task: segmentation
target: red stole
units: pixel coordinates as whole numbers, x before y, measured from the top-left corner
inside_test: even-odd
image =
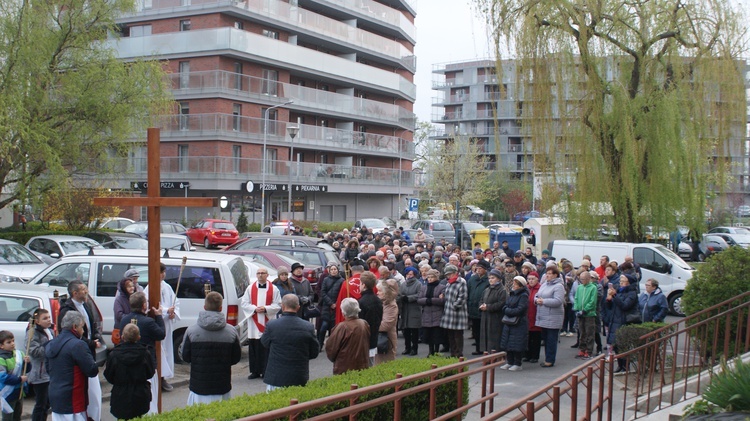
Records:
[[[352,298],[359,300],[361,296],[361,292],[360,287],[361,283],[360,278],[360,274],[354,274],[351,278],[343,283],[338,295],[336,304],[335,315],[335,323],[337,324],[344,321],[345,319],[341,310],[341,302],[346,298]]]
[[[266,301],[264,306],[272,305],[273,295],[273,284],[269,282],[266,282]],[[250,298],[252,303],[258,306],[258,282],[253,282],[251,289],[251,294]],[[254,313],[252,318],[256,326],[261,333],[264,333],[265,327],[265,320],[263,324],[259,323],[258,313]]]

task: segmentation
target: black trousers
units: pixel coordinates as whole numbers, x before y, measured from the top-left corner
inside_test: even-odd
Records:
[[[481,317],[480,319],[476,319],[470,318],[471,326],[473,333],[474,339],[476,343],[476,352],[482,352],[480,351],[481,329]]]
[[[33,387],[36,397],[35,403],[31,417],[31,421],[43,421],[47,420],[50,407],[48,398],[49,386],[49,382],[34,384]]]
[[[264,375],[267,363],[268,357],[267,349],[261,343],[260,339],[249,339],[249,372],[260,375]]]
[[[463,352],[464,332],[463,330],[444,329],[445,336],[447,337],[449,344],[450,353],[451,357],[459,357],[463,356]]]
[[[419,340],[419,328],[402,328],[404,338],[405,348],[406,351],[417,352],[418,348]]]
[[[425,342],[428,344],[429,350],[428,356],[438,352],[439,352],[440,346],[443,340],[443,335],[442,328],[438,327],[423,327],[425,334]]]
[[[528,348],[526,352],[526,358],[531,359],[538,360],[540,355],[542,331],[528,331]]]

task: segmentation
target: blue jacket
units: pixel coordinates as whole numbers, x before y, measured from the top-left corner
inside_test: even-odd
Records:
[[[82,340],[70,330],[64,330],[55,338],[45,345],[45,365],[50,377],[49,394],[49,401],[53,412],[60,414],[72,414],[85,411],[88,403],[88,378],[98,376],[98,367],[86,342]]]
[[[643,322],[663,322],[668,312],[668,305],[667,300],[660,288],[657,288],[651,295],[646,292],[642,293],[639,298],[639,305],[641,309]]]
[[[147,346],[152,355],[153,365],[157,367],[155,348],[155,342],[164,340],[166,336],[166,332],[163,317],[159,317],[153,318],[141,312],[132,312],[123,316],[119,325],[114,326],[122,331],[134,318],[140,331],[141,338],[139,342]]]
[[[304,386],[309,378],[309,360],[317,358],[320,349],[312,324],[296,316],[295,312],[284,312],[278,319],[270,320],[266,326],[265,332],[261,337],[261,342],[268,351],[268,361],[264,377],[264,382],[269,385],[280,387],[295,386]]]

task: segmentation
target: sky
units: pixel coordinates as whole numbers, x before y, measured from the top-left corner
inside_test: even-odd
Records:
[[[432,82],[433,78],[432,69],[434,64],[471,60],[477,58],[491,58],[489,37],[481,18],[477,17],[474,9],[470,0],[418,0],[415,23],[417,30],[417,43],[415,47],[415,51],[417,58],[417,71],[415,77],[415,82],[417,86],[417,99],[415,103],[414,111],[420,121],[430,121],[432,112],[431,99],[437,95],[437,91],[432,90]]]

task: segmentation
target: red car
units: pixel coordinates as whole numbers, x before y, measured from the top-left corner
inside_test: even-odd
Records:
[[[228,245],[237,241],[239,234],[237,229],[231,221],[212,219],[205,219],[187,230],[186,234],[192,243],[201,244],[207,249],[221,245]]]

